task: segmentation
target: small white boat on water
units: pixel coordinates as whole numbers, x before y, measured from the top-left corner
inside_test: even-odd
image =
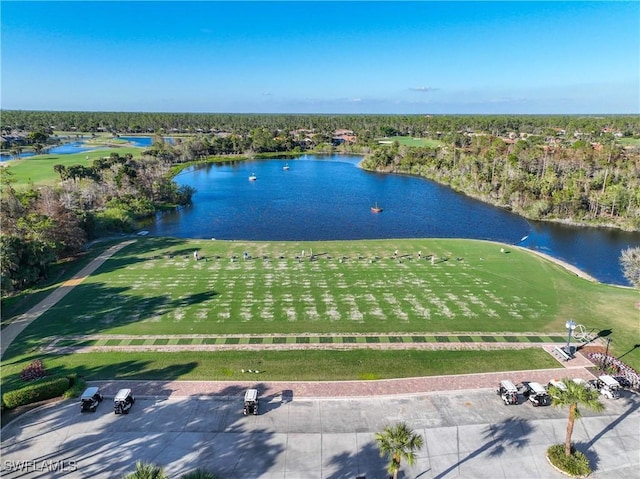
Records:
[[[249,180],[252,181],[258,180],[257,179],[257,175],[256,177],[255,173],[253,173],[249,176]]]
[[[289,170],[289,166],[290,165],[286,164],[283,166],[283,170]]]

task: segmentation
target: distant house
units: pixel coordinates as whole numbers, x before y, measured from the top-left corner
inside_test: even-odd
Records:
[[[332,139],[332,144],[335,146],[345,143],[352,144],[356,143],[357,139],[353,131],[345,129],[337,129],[334,131],[334,135]]]

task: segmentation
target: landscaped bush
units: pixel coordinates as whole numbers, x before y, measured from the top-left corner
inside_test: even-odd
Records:
[[[592,472],[590,467],[588,458],[582,453],[572,447],[570,456],[566,456],[564,444],[556,444],[549,447],[547,451],[547,456],[552,465],[553,465],[562,471],[574,477],[586,477]]]
[[[165,473],[162,467],[151,464],[145,463],[139,460],[136,464],[136,471],[123,477],[123,479],[168,479],[168,477]]]
[[[48,374],[45,368],[43,363],[41,359],[37,359],[33,361],[22,370],[20,375],[20,379],[24,381],[30,381],[38,379],[44,377]]]
[[[77,374],[76,376],[74,372],[74,377],[73,381],[70,385],[69,389],[64,392],[63,397],[66,399],[72,398],[79,397],[86,388],[86,382],[82,379],[77,379]],[[69,377],[71,382],[72,377]]]
[[[218,479],[218,476],[208,471],[201,469],[196,470],[192,471],[181,476],[180,479]]]
[[[2,397],[4,405],[9,409],[23,405],[60,396],[70,387],[70,379],[66,377],[62,377],[30,385],[20,389],[6,392]]]

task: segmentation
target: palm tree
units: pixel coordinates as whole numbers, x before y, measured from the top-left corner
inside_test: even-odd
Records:
[[[581,413],[577,406],[584,406],[596,412],[601,412],[604,408],[604,404],[598,400],[599,391],[589,388],[583,384],[579,384],[568,377],[562,380],[567,389],[562,389],[553,385],[549,387],[549,393],[552,399],[552,405],[555,407],[569,407],[569,417],[566,434],[565,445],[565,452],[566,456],[571,456],[571,439],[574,426],[575,420],[581,418]]]
[[[136,461],[136,471],[124,477],[123,479],[168,479],[168,476],[164,472],[162,467],[140,461]]]
[[[201,469],[197,469],[181,476],[180,479],[217,479],[216,475],[208,471]]]
[[[394,425],[386,426],[382,432],[376,433],[375,437],[380,453],[380,457],[384,456],[389,459],[387,470],[390,474],[393,474],[393,478],[397,479],[401,461],[404,458],[410,466],[415,462],[417,451],[422,448],[424,441],[421,435],[413,432],[406,423],[401,422]]]

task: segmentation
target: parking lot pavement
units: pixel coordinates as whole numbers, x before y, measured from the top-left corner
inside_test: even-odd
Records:
[[[549,407],[534,408],[528,402],[506,407],[492,389],[467,390],[389,397],[318,399],[265,395],[260,398],[260,415],[244,417],[242,413],[242,397],[200,396],[138,399],[128,415],[114,415],[111,401],[106,398],[95,413],[80,413],[78,402],[72,401],[50,404],[25,414],[2,428],[2,478],[115,478],[132,471],[137,460],[160,464],[173,478],[200,466],[217,473],[223,478],[334,479],[354,479],[361,474],[368,479],[386,479],[385,462],[379,456],[374,437],[384,426],[402,420],[425,438],[425,444],[413,466],[403,465],[404,477],[427,479],[456,478],[564,478],[546,462],[544,451],[550,444],[564,441],[568,411]],[[573,441],[587,453],[595,467],[594,479],[637,479],[640,465],[640,396],[625,392],[620,400],[604,400],[607,409],[598,415],[584,409],[584,418],[576,422]]]

